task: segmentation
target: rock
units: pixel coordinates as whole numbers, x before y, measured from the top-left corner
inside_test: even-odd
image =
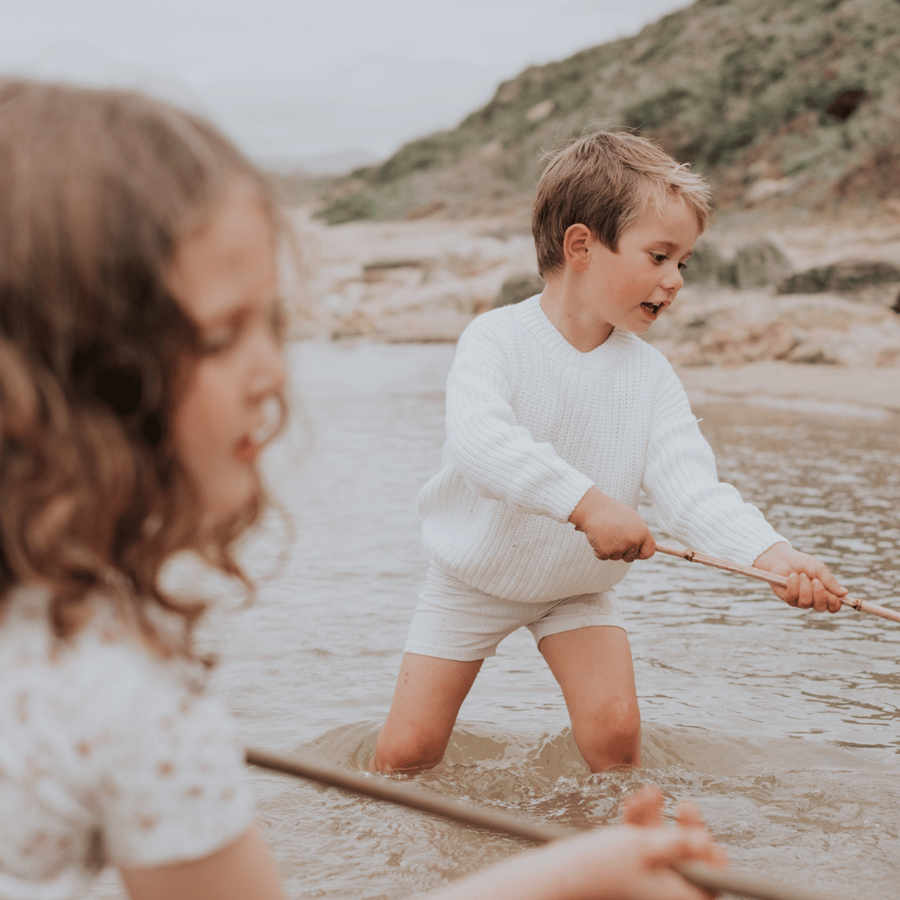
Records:
[[[709,239],[701,239],[695,244],[693,253],[689,261],[684,275],[686,286],[716,286],[724,284],[734,283],[734,267],[723,258],[716,243]]]
[[[376,330],[375,324],[362,310],[355,310],[347,315],[340,316],[331,329],[331,337],[335,340],[372,335]]]
[[[849,118],[857,109],[860,104],[867,96],[867,91],[860,89],[851,89],[843,91],[833,98],[826,109],[827,113],[842,122]]]
[[[789,177],[775,179],[761,179],[752,185],[744,196],[744,201],[749,205],[760,203],[774,196],[788,192],[797,185],[798,179]]]
[[[838,293],[851,293],[873,285],[900,282],[900,268],[890,263],[879,261],[863,261],[845,260],[830,265],[812,268],[786,276],[778,284],[777,289],[780,294],[807,294],[833,292]]]
[[[435,311],[426,317],[415,313],[382,318],[378,323],[373,337],[389,343],[455,343],[471,320],[471,315],[458,311],[445,309]]]
[[[786,358],[788,362],[805,364],[828,365],[836,365],[840,363],[840,359],[836,355],[826,341],[813,339],[803,341],[796,346]]]
[[[791,269],[791,264],[782,250],[769,238],[761,238],[738,248],[734,258],[735,274],[735,281],[738,288],[745,289],[763,287],[780,282]]]
[[[785,359],[793,349],[797,341],[792,327],[786,323],[775,321],[763,323],[737,323],[712,329],[701,336],[698,344],[703,362],[732,366],[767,359]],[[695,356],[696,352],[692,346],[691,355]]]
[[[438,200],[424,205],[415,207],[409,210],[405,216],[406,220],[414,220],[426,218],[442,210],[446,207],[446,202]]]
[[[545,284],[538,274],[528,274],[511,276],[504,281],[493,303],[494,309],[519,302],[542,292]]]
[[[547,99],[537,104],[528,110],[526,114],[526,119],[530,122],[535,123],[544,119],[554,111],[556,105],[553,100]]]

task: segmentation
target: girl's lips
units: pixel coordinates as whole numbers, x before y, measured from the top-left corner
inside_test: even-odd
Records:
[[[273,408],[269,410],[270,413],[262,423],[238,440],[235,445],[234,454],[239,461],[250,463],[254,462],[273,437],[275,420],[280,407],[276,404]]]

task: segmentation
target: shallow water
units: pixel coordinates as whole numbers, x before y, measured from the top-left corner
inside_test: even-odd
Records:
[[[462,711],[446,762],[417,780],[442,793],[565,825],[604,824],[618,819],[620,800],[645,780],[661,786],[671,810],[682,797],[695,800],[736,869],[848,897],[893,900],[900,894],[900,810],[899,625],[851,611],[830,617],[788,609],[764,584],[660,555],[635,565],[618,592],[629,625],[644,725],[644,771],[590,776],[572,744],[559,691],[526,630],[512,635],[486,663]],[[247,547],[253,570],[270,573],[253,608],[219,615],[210,630],[224,659],[214,678],[249,744],[277,751],[314,750],[333,764],[364,766],[389,705],[403,642],[426,562],[414,509],[415,493],[438,466],[443,438],[443,384],[454,348],[446,345],[303,344],[294,349],[295,380],[304,410],[266,463],[295,535],[289,538],[280,519]],[[719,461],[720,477],[735,484],[796,547],[821,555],[856,596],[900,607],[900,422],[733,404],[694,406]],[[413,895],[525,846],[516,839],[479,832],[397,808],[252,770],[260,811],[293,898],[398,898]],[[108,882],[96,895],[116,895]]]

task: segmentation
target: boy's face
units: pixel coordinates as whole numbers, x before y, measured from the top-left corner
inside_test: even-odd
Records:
[[[595,238],[590,238],[586,246],[590,260],[586,270],[588,293],[587,301],[592,316],[610,326],[636,334],[643,334],[673,300],[683,284],[682,269],[690,256],[700,232],[696,214],[677,197],[670,197],[659,210],[651,206],[620,236],[617,252],[611,251]]]

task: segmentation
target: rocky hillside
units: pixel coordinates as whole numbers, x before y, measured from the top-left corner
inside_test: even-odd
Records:
[[[529,69],[501,86],[489,103],[466,118],[455,130],[437,133],[409,143],[381,165],[362,168],[325,186],[318,215],[327,223],[414,218],[435,214],[452,217],[511,213],[525,218],[544,152],[563,139],[604,124],[631,127],[654,137],[680,161],[690,161],[713,181],[718,209],[822,214],[900,208],[900,0],[701,0],[646,27],[637,35],[588,49],[560,62]]]

